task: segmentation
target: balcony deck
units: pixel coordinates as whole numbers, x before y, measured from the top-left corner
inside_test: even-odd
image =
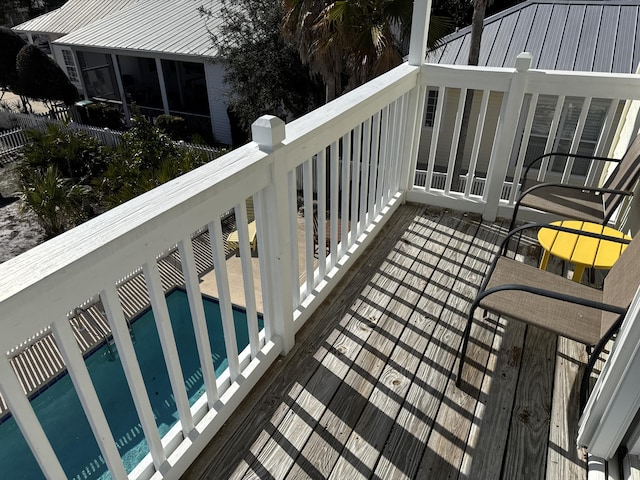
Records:
[[[496,247],[506,230],[505,222],[487,223],[474,216],[413,205],[402,206],[310,321],[299,331],[294,351],[277,362],[182,478],[192,479],[253,478],[504,478],[551,479],[586,478],[586,463],[575,447],[579,382],[586,358],[584,347],[535,328],[489,316],[474,325],[462,391],[455,386],[455,372],[465,315]],[[526,246],[530,261],[535,261],[535,250]]]

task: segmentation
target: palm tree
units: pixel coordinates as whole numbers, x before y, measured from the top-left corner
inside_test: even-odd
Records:
[[[342,93],[343,76],[348,75],[348,87],[353,88],[401,64],[410,33],[413,0],[340,0],[331,2],[324,0],[285,0],[285,17],[282,29],[285,37],[297,45],[303,63],[308,63],[313,72],[321,75],[326,86],[327,102]],[[449,22],[442,17],[432,17],[430,26],[429,47],[433,47],[448,31]]]
[[[294,44],[298,49],[302,62],[309,65],[312,74],[321,76],[326,89],[326,102],[330,101],[342,93],[342,76],[345,70],[344,60],[341,47],[336,39],[329,40],[331,33],[324,30],[325,26],[319,25],[324,9],[332,3],[324,0],[284,0],[285,13],[282,29],[285,40]]]

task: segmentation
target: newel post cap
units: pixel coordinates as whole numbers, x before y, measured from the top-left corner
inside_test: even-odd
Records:
[[[267,152],[272,152],[285,138],[285,122],[276,116],[270,115],[263,115],[254,122],[251,128],[253,141],[256,142],[261,150]]]
[[[518,72],[524,72],[529,70],[531,66],[532,60],[532,54],[528,52],[521,52],[516,58],[515,67]]]

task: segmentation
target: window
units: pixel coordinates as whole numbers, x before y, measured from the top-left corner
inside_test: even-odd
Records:
[[[67,72],[69,78],[71,82],[79,83],[79,79],[77,71],[71,50],[64,49],[62,52],[63,57]]]
[[[425,109],[425,118],[424,127],[432,128],[434,124],[436,111],[438,94],[438,90],[429,89],[427,93],[427,97]]]

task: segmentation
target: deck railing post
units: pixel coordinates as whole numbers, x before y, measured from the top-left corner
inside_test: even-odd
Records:
[[[431,0],[416,0],[413,7],[412,24],[411,28],[410,45],[408,59],[409,65],[420,66],[425,62],[427,46],[427,42],[429,25],[431,8]]]
[[[516,67],[507,96],[503,101],[495,136],[494,144],[488,169],[484,196],[485,206],[482,216],[489,221],[494,221],[497,215],[501,194],[517,132],[518,122],[525,94],[528,78],[528,73],[532,59],[531,53],[523,52],[517,56]]]
[[[264,115],[252,124],[252,136],[261,151],[271,154],[271,185],[266,189],[264,197],[266,204],[261,212],[271,212],[271,217],[261,219],[267,239],[263,239],[267,251],[258,253],[265,256],[268,267],[267,277],[270,281],[270,285],[263,285],[271,299],[267,304],[273,309],[268,316],[272,323],[273,334],[282,337],[282,354],[286,355],[293,347],[295,342],[295,327],[293,322],[292,281],[292,265],[291,256],[292,248],[289,234],[290,230],[289,202],[291,201],[288,178],[289,173],[284,166],[284,162],[278,161],[282,154],[278,150],[285,137],[285,123],[275,116]]]

